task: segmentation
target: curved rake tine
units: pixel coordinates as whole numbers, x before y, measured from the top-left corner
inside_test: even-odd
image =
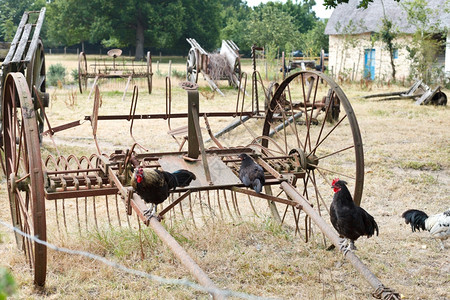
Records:
[[[201,212],[203,223],[203,225],[207,224],[206,215],[204,211],[203,205],[204,206],[202,199],[201,192],[202,191],[198,191],[199,204]]]
[[[94,216],[95,226],[98,232],[97,212],[96,214],[96,198],[95,196],[91,198],[93,198],[93,212]]]
[[[224,201],[226,205],[227,210],[230,216],[234,223],[234,221],[235,221],[232,213],[229,206],[227,197],[226,192],[226,190],[223,190],[224,197]]]
[[[61,233],[59,220],[58,207],[57,203],[58,201],[56,200],[54,201],[55,205],[55,209],[56,221],[59,235],[61,238]]]
[[[195,228],[197,228],[194,215],[193,211],[192,202],[192,198],[190,193],[188,197],[189,199],[189,204],[190,212],[192,219],[193,224]]]
[[[133,94],[130,108],[130,112],[128,117],[129,121],[131,118],[130,131],[130,135],[133,140],[137,146],[138,146],[145,151],[149,152],[147,151],[150,151],[141,145],[141,144],[137,142],[133,135],[133,131],[134,119],[135,114],[138,100],[138,88],[135,84],[133,91]]]
[[[81,228],[80,219],[79,208],[79,204],[78,197],[74,199],[76,199],[76,207],[77,221],[79,234],[81,237]]]
[[[105,195],[105,201],[107,216],[108,219],[108,223],[111,228],[112,224],[111,226],[111,220],[110,216],[109,207],[108,195]]]
[[[122,227],[121,220],[119,212],[118,200],[118,196],[119,195],[115,194],[115,203],[117,216],[119,225],[119,227]]]
[[[144,250],[143,245],[142,233],[141,222],[139,218],[138,214],[135,214],[137,219],[138,227],[139,236],[139,240],[141,255],[141,260],[144,260],[145,258]]]
[[[132,228],[130,221],[130,217],[128,216],[131,216],[127,213],[124,215],[126,215],[128,227],[129,229],[133,229]],[[131,212],[132,214],[132,211]]]
[[[214,223],[215,219],[215,216],[214,211],[211,205],[210,194],[209,195],[209,190],[205,191],[207,192],[208,210],[210,215],[213,223]]]
[[[221,207],[220,200],[219,190],[216,190],[217,193],[216,196],[217,201],[219,210],[220,212],[221,220],[223,221],[224,219],[223,212]]]
[[[68,232],[68,231],[66,219],[65,204],[65,199],[63,198],[62,200],[63,214],[64,228],[65,226],[66,235]]]
[[[236,193],[232,191],[230,191],[231,196],[231,200],[233,205],[234,210],[238,217],[242,217],[241,216],[239,209],[237,205],[238,205],[236,197]]]
[[[253,204],[251,200],[251,199],[250,195],[247,195],[249,202],[253,211],[257,218],[258,217],[259,217],[258,213],[257,213]]]
[[[85,197],[85,202],[84,200],[85,206],[85,218],[86,232],[90,232],[88,230],[88,212],[87,197]]]

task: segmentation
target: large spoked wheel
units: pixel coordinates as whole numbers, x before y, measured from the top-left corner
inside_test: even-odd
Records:
[[[193,48],[189,50],[189,51],[187,59],[187,81],[189,81],[193,83],[197,83],[198,79],[198,58],[197,51]]]
[[[151,54],[149,50],[147,53],[147,74],[148,90],[150,95],[152,91],[152,74],[153,76],[152,69],[152,63]]]
[[[301,71],[290,76],[283,81],[275,92],[267,110],[261,142],[264,156],[282,156],[287,157],[287,163],[281,166],[274,166],[283,169],[290,168],[289,172],[303,171],[305,176],[297,181],[297,187],[299,191],[320,212],[329,209],[333,195],[331,183],[334,178],[338,177],[348,183],[349,190],[353,192],[353,200],[358,206],[361,201],[364,177],[364,162],[362,141],[356,117],[348,99],[339,86],[329,77],[322,73],[314,71]],[[343,107],[342,113],[339,107]]]
[[[86,56],[84,52],[82,52],[79,54],[78,65],[78,77],[80,93],[87,89],[87,63]]]
[[[36,111],[36,115],[38,123],[39,134],[39,138],[41,141],[41,135],[43,131],[44,127],[44,113],[45,107],[48,107],[49,97],[46,91],[46,80],[45,59],[43,43],[40,39],[37,45],[36,50],[27,69],[26,76],[27,81],[32,97],[34,103],[34,107]],[[42,108],[38,101],[37,96],[41,100]]]
[[[235,61],[233,71],[235,78],[236,81],[235,82],[236,87],[238,86],[240,81],[241,75],[241,64],[239,56]]]
[[[13,226],[30,235],[35,236],[41,240],[46,240],[46,223],[44,185],[37,124],[34,106],[25,78],[22,73],[9,73],[6,79],[3,94],[2,112],[3,116],[3,140],[6,172],[9,200]],[[27,261],[34,273],[34,280],[37,285],[43,286],[45,282],[47,261],[47,249],[44,245],[36,243],[16,233],[16,241],[19,249],[23,250]]]

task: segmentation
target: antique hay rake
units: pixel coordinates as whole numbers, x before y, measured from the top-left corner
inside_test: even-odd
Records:
[[[123,57],[122,60],[116,61],[116,59],[122,55],[122,49],[110,49],[107,54],[113,59],[95,59],[93,63],[88,64],[85,52],[80,52],[78,60],[78,77],[79,89],[81,93],[87,89],[87,83],[88,79],[94,79],[93,87],[95,86],[98,80],[103,79],[122,78],[127,80],[126,88],[132,79],[137,78],[146,78],[147,80],[148,91],[150,95],[152,91],[152,60],[150,51],[147,52],[145,63],[140,63],[133,60],[125,60]]]
[[[247,76],[242,73],[236,108],[231,111],[201,111],[197,85],[187,82],[182,85],[187,94],[187,112],[172,111],[170,92],[166,93],[166,110],[162,113],[137,114],[138,93],[135,86],[129,114],[100,115],[100,92],[96,85],[92,114],[67,124],[52,126],[45,113],[38,92],[33,99],[23,73],[11,71],[5,78],[2,96],[4,170],[6,177],[12,220],[15,227],[31,235],[47,241],[47,221],[52,217],[60,235],[74,227],[81,233],[97,228],[100,213],[113,227],[133,222],[130,217],[134,212],[138,225],[149,225],[181,262],[201,284],[208,288],[216,287],[208,276],[166,230],[159,219],[169,224],[178,218],[195,226],[203,226],[218,219],[242,218],[250,215],[269,214],[278,222],[306,241],[314,237],[311,219],[322,232],[324,244],[327,238],[337,246],[340,239],[321,216],[327,214],[331,198],[330,181],[336,175],[343,176],[352,188],[355,202],[360,205],[362,195],[364,175],[364,163],[361,137],[354,112],[345,94],[335,82],[323,73],[312,71],[298,72],[286,78],[270,97],[263,85],[258,72],[254,71],[251,84],[252,101],[245,101]],[[190,186],[172,191],[170,199],[159,210],[159,217],[146,218],[143,212],[148,207],[130,186],[131,171],[139,165],[170,171],[185,168],[196,174],[197,178]],[[167,122],[168,129],[175,120],[186,125],[170,131],[188,135],[179,144],[178,151],[157,152],[148,150],[148,141],[132,132],[136,122]],[[89,155],[62,154],[54,138],[60,132],[80,126],[85,121],[90,122],[97,153]],[[99,123],[107,121],[128,121],[130,135],[133,141],[130,147],[115,150],[109,154],[102,150],[97,136]],[[266,178],[264,193],[258,194],[245,188],[238,178],[239,162],[237,155],[248,152],[265,170]],[[24,251],[26,259],[34,273],[35,284],[45,285],[47,262],[47,248],[16,235],[17,246]],[[224,147],[228,135],[219,141],[214,135],[212,120],[218,118],[238,118],[244,126],[234,129],[240,143]],[[396,293],[386,288],[351,251],[345,256],[376,290],[377,297],[396,297]],[[40,108],[47,128],[43,135],[45,143],[55,146],[40,149],[37,117]],[[335,122],[325,122],[334,109],[339,116]],[[267,110],[259,111],[260,101],[267,102]],[[212,141],[203,142],[206,132]],[[51,201],[55,210],[45,209]],[[215,298],[221,298],[221,293],[211,292]],[[200,126],[203,118],[206,130]]]

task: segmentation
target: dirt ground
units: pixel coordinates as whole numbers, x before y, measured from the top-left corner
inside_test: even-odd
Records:
[[[411,100],[383,101],[363,99],[363,95],[404,90],[409,87],[377,85],[362,86],[358,84],[340,83],[355,112],[362,138],[364,151],[365,177],[361,206],[374,216],[380,228],[379,236],[359,239],[357,255],[386,286],[400,293],[404,299],[450,299],[450,242],[446,240],[446,249],[442,250],[438,241],[431,239],[428,232],[412,232],[401,217],[402,212],[411,208],[421,209],[431,215],[450,208],[450,111],[448,107],[418,106]],[[194,224],[178,217],[165,222],[166,227],[218,287],[259,297],[290,299],[370,299],[373,289],[339,252],[326,250],[319,229],[313,225],[314,234],[312,241],[305,243],[289,226],[281,227],[275,224],[264,202],[255,201],[257,214],[242,206],[242,218],[237,218],[232,214],[225,218],[218,217],[219,211],[204,213],[206,225]],[[17,249],[14,236],[6,227],[0,225],[0,266],[10,269],[17,283],[17,290],[11,299],[208,299],[208,295],[183,285],[161,283],[126,273],[89,258],[49,250],[46,288],[34,289],[32,276],[22,253]],[[170,251],[148,227],[139,232],[135,214],[127,220],[122,201],[117,206],[119,217],[107,215],[104,199],[98,199],[97,224],[91,219],[79,228],[76,224],[75,207],[79,206],[82,219],[92,213],[89,200],[81,199],[79,205],[67,199],[64,207],[68,223],[63,225],[61,202],[46,201],[47,227],[50,242],[58,246],[87,251],[131,268],[170,279],[194,279]],[[50,121],[56,125],[78,120],[92,113],[92,100],[88,100],[88,93],[79,94],[75,84],[60,88],[49,88],[51,104],[47,111]],[[133,137],[147,146],[150,151],[177,151],[178,145],[168,134],[168,122],[164,120],[151,123],[137,123],[133,129]],[[80,126],[57,135],[55,141],[64,153],[73,153],[78,156],[93,154],[96,150],[89,121]],[[109,154],[116,149],[126,149],[134,142],[129,133],[129,121],[100,123],[97,134],[101,150]],[[122,101],[124,81],[111,80],[100,82],[102,114],[129,114],[132,87]],[[139,90],[138,112],[147,111],[165,113],[165,78],[155,74],[152,95],[147,94],[145,81],[136,80]],[[200,107],[206,111],[234,109],[237,91],[223,85],[224,97],[210,92],[205,82],[201,81]],[[172,99],[175,111],[185,111],[186,93],[179,86],[180,79],[172,78]],[[9,204],[5,178],[2,174],[0,189],[0,220],[10,222]],[[70,70],[77,67],[77,57],[48,55],[46,65],[62,62]],[[221,140],[226,146],[246,145],[250,141],[237,131],[224,136]],[[42,158],[53,150],[51,140],[43,139]],[[218,120],[210,125],[216,131],[228,124],[230,120]],[[261,121],[256,121],[248,125],[256,132],[260,132]],[[173,64],[172,69],[184,71],[185,64]],[[167,64],[159,64],[160,73],[164,75],[168,68]],[[171,125],[174,129],[182,123],[172,119]],[[207,201],[194,194],[192,201]],[[212,193],[210,201],[218,201]],[[444,89],[445,94],[450,98],[450,91]],[[323,218],[329,223],[326,213]],[[250,62],[243,69],[249,68]]]

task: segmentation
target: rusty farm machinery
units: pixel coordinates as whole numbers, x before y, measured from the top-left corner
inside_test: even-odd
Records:
[[[219,53],[207,53],[194,38],[186,38],[191,47],[188,53],[186,67],[186,80],[193,83],[197,83],[199,74],[202,74],[204,78],[208,83],[213,91],[216,91],[223,96],[223,94],[217,86],[215,81],[220,80],[228,80],[229,84],[238,87],[241,74],[241,66],[238,46],[232,40],[222,40],[222,45]]]
[[[122,78],[127,80],[127,87],[132,79],[139,78],[145,78],[147,81],[148,91],[150,95],[152,91],[152,63],[150,50],[147,53],[145,62],[136,62],[133,60],[118,59],[122,53],[122,49],[110,49],[107,54],[110,58],[95,59],[94,62],[88,64],[85,52],[79,53],[78,64],[78,77],[79,89],[81,93],[87,89],[87,85],[88,79],[94,79],[93,87],[95,86],[98,80],[103,79]]]
[[[211,289],[214,297],[219,299],[223,296],[214,290],[216,285],[165,228],[174,220],[180,219],[194,226],[205,226],[217,219],[238,219],[253,215],[268,215],[303,241],[318,239],[338,246],[340,239],[325,220],[331,199],[331,179],[336,176],[345,178],[352,190],[354,200],[359,206],[362,197],[364,177],[364,161],[362,140],[355,114],[349,101],[342,89],[327,75],[314,71],[300,71],[284,79],[272,94],[268,93],[257,71],[253,71],[251,83],[252,97],[246,101],[247,76],[243,72],[238,81],[244,92],[238,91],[236,106],[228,111],[202,110],[196,84],[188,81],[183,84],[187,97],[187,104],[178,112],[172,106],[170,91],[166,92],[165,111],[156,113],[147,107],[143,113],[135,113],[138,102],[136,86],[128,114],[100,115],[100,92],[97,84],[95,88],[92,113],[79,120],[53,127],[44,110],[43,98],[48,97],[42,92],[32,92],[22,70],[13,68],[4,74],[2,89],[2,137],[4,157],[3,167],[6,177],[13,226],[28,234],[45,241],[74,227],[80,232],[94,230],[104,221],[117,227],[130,222],[131,216],[135,216],[137,223],[149,226],[202,285]],[[148,207],[129,185],[132,172],[136,166],[173,171],[182,168],[193,172],[197,178],[189,186],[173,190],[168,200],[162,204],[157,217],[147,218],[143,213]],[[78,128],[84,124],[91,124],[91,144],[95,144],[96,151],[89,155],[65,154],[58,146],[54,138],[66,131]],[[45,285],[47,269],[47,247],[16,234],[17,245],[24,253],[33,273],[36,285]],[[264,192],[260,194],[245,188],[238,176],[241,152],[249,154],[264,168],[266,177]],[[98,129],[102,122],[125,122],[132,141],[129,146],[109,152],[103,151]],[[157,138],[162,126],[171,127],[170,122],[182,124],[187,128],[187,138],[177,146],[177,151],[151,151],[149,144]],[[371,285],[378,297],[396,299],[397,294],[384,286],[352,251],[344,255]],[[223,141],[215,137],[213,131],[215,119],[245,118],[250,118],[231,135],[224,135]],[[137,136],[133,128],[138,123],[158,123],[150,137]],[[39,138],[39,119],[41,115],[46,128],[42,133],[42,143],[52,145],[41,150]],[[330,122],[326,121],[333,110],[333,106],[340,108]],[[259,109],[261,100],[267,103],[265,110]],[[35,82],[45,81],[45,72],[41,75]],[[209,141],[204,140],[205,135],[210,137]],[[57,227],[50,231],[47,226]]]

